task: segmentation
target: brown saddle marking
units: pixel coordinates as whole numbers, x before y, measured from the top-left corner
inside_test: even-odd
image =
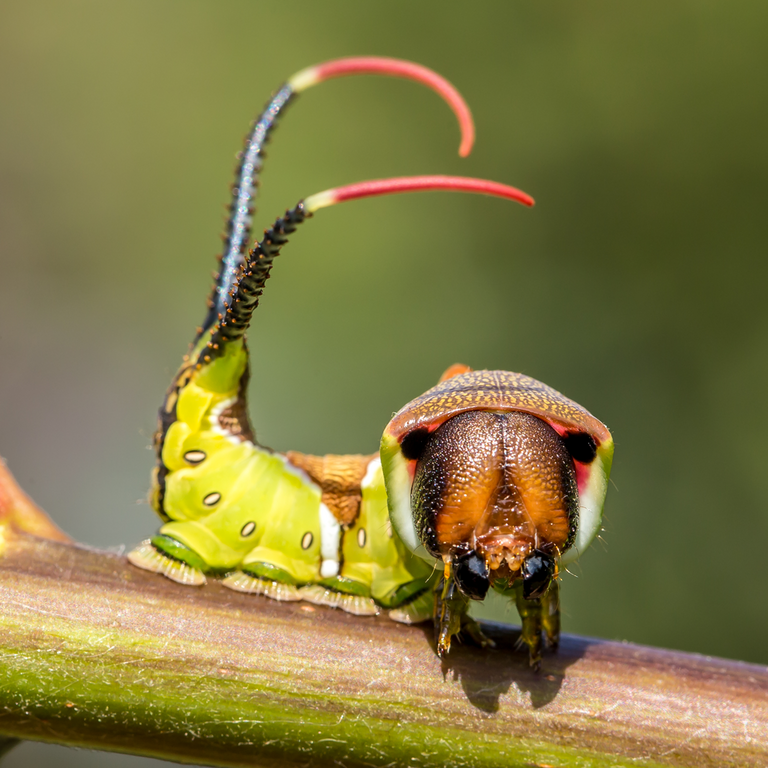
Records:
[[[321,489],[321,499],[342,526],[350,526],[356,519],[359,513],[362,496],[361,484],[370,463],[378,455],[337,455],[315,456],[289,451],[285,455],[289,462],[306,473]]]

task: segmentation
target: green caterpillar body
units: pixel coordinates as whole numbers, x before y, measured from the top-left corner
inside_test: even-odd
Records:
[[[407,551],[389,523],[385,485],[378,455],[311,457],[296,453],[280,454],[255,444],[246,413],[245,392],[248,376],[248,352],[243,339],[230,343],[222,355],[199,368],[189,363],[182,367],[169,392],[162,420],[169,425],[159,432],[161,469],[156,471],[152,492],[152,504],[168,520],[155,537],[130,554],[134,562],[187,584],[203,584],[206,573],[225,574],[224,583],[235,590],[265,594],[280,600],[304,600],[340,606],[353,613],[374,614],[384,607],[395,620],[410,622],[431,617],[433,599],[427,587],[435,569]]]
[[[164,522],[159,533],[129,553],[130,562],[183,584],[200,586],[213,576],[233,590],[265,595],[278,600],[305,600],[363,615],[385,612],[393,620],[405,623],[433,620],[438,655],[449,653],[451,638],[463,630],[481,645],[489,643],[467,613],[471,600],[483,600],[491,589],[515,601],[522,620],[522,637],[534,669],[541,664],[542,638],[554,650],[559,638],[558,569],[579,556],[598,533],[614,447],[609,430],[585,409],[531,377],[502,371],[473,371],[462,365],[451,366],[437,385],[399,410],[384,430],[379,455],[319,456],[275,452],[257,443],[246,405],[250,361],[245,336],[276,257],[295,229],[317,210],[346,200],[392,193],[436,189],[483,193],[533,205],[526,193],[496,182],[447,176],[406,177],[355,184],[311,195],[277,220],[248,253],[246,248],[263,148],[279,114],[302,89],[331,77],[359,73],[396,75],[423,82],[444,97],[458,117],[463,136],[460,154],[468,154],[474,132],[468,109],[453,87],[429,69],[398,60],[367,57],[337,60],[299,72],[277,92],[253,126],[240,160],[220,266],[205,320],[166,395],[154,440],[157,457],[149,500]]]

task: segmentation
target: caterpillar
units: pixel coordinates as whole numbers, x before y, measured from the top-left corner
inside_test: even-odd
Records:
[[[454,636],[463,631],[483,646],[490,643],[467,613],[471,600],[483,600],[491,588],[515,601],[522,620],[521,642],[527,646],[531,667],[540,668],[543,643],[556,650],[560,631],[558,578],[562,567],[579,556],[598,532],[614,446],[609,430],[585,409],[531,377],[502,371],[473,371],[463,365],[450,366],[436,386],[401,409],[385,428],[378,454],[316,456],[272,450],[257,443],[246,404],[250,365],[245,336],[276,257],[296,228],[320,209],[349,200],[409,191],[450,190],[498,196],[530,206],[534,201],[522,191],[493,181],[447,176],[404,177],[352,184],[309,196],[278,218],[251,250],[247,251],[264,148],[279,116],[302,90],[336,76],[379,74],[413,79],[436,91],[455,112],[461,131],[460,155],[466,156],[472,148],[474,129],[468,106],[452,85],[429,69],[406,61],[373,57],[339,59],[300,71],[276,92],[249,131],[236,173],[220,264],[205,318],[164,398],[154,439],[157,459],[149,499],[164,523],[157,534],[129,552],[130,563],[187,585],[202,585],[212,576],[231,589],[286,601],[303,600],[360,615],[384,614],[400,623],[434,622],[437,655],[446,656]]]

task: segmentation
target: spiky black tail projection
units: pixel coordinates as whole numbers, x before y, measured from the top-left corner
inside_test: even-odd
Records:
[[[235,341],[243,336],[249,325],[270,274],[273,262],[288,238],[307,217],[303,201],[292,209],[286,211],[285,215],[277,219],[251,251],[245,264],[238,269],[237,275],[227,299],[226,308],[220,320],[212,329],[211,338],[206,346],[200,353],[197,363],[207,363],[223,350],[226,344]]]
[[[248,243],[251,235],[254,206],[264,154],[264,149],[281,113],[295,97],[296,93],[290,83],[281,87],[254,122],[246,138],[236,172],[224,235],[224,249],[219,258],[219,272],[208,303],[208,313],[198,336],[213,325],[225,310],[229,294],[243,264]]]

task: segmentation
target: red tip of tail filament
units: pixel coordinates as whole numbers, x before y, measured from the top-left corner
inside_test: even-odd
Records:
[[[436,175],[438,176],[424,176],[402,177],[362,182],[332,189],[307,197],[304,201],[305,211],[310,212],[348,200],[400,193],[426,191],[455,191],[489,195],[513,200],[527,206],[534,206],[534,199],[519,189],[496,182],[473,178]]]
[[[470,154],[475,138],[475,129],[470,109],[457,89],[447,80],[429,68],[409,61],[391,58],[369,56],[371,57],[351,57],[334,60],[310,67],[294,75],[288,82],[298,91],[322,81],[338,77],[361,74],[374,74],[404,78],[416,81],[428,87],[441,96],[453,111],[458,121],[462,137],[458,154],[463,158]]]

